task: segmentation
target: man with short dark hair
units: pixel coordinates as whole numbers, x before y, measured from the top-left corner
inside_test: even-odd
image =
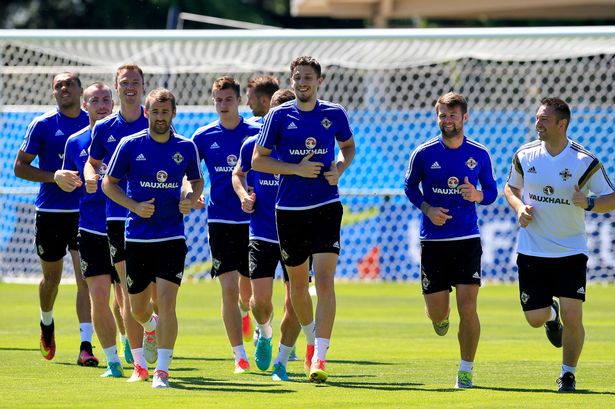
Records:
[[[170,91],[160,88],[152,91],[147,95],[144,112],[148,120],[148,128],[121,141],[111,159],[108,172],[103,181],[103,190],[108,197],[129,210],[126,226],[126,278],[132,315],[142,326],[150,320],[153,312],[150,300],[153,294],[152,289],[156,285],[156,299],[159,310],[157,329],[157,363],[152,382],[152,388],[164,388],[169,386],[168,371],[178,330],[176,311],[176,298],[182,280],[187,249],[185,239],[183,216],[194,207],[203,190],[203,181],[197,149],[192,141],[171,131],[171,123],[176,114],[175,98]],[[125,190],[118,184],[123,178],[127,181]],[[182,180],[187,177],[187,188],[182,191]]]
[[[271,103],[271,97],[279,88],[278,80],[275,77],[263,75],[265,76],[257,76],[250,79],[246,88],[247,102],[248,105],[251,109],[255,117],[264,117],[269,110]]]
[[[585,299],[588,252],[584,218],[584,211],[596,211],[605,212],[609,210],[608,201],[615,191],[600,161],[582,146],[566,137],[571,115],[567,102],[557,98],[544,98],[537,112],[535,122],[538,139],[522,146],[515,154],[504,191],[506,199],[516,214],[520,227],[517,244],[520,300],[527,322],[536,328],[544,326],[549,340],[555,347],[564,347],[561,374],[557,380],[559,392],[576,391],[576,368],[582,349],[585,335],[582,320],[582,306]],[[586,197],[588,192],[598,195],[598,199]],[[595,200],[601,201],[599,208],[595,207]],[[554,298],[559,297],[559,303]]]
[[[56,183],[56,179],[69,181],[67,183],[78,184],[81,178],[71,172],[61,170],[65,144],[70,135],[88,126],[89,121],[87,112],[81,108],[80,98],[83,92],[79,75],[75,72],[62,72],[53,77],[53,94],[57,104],[57,108],[36,118],[29,125],[24,141],[19,150],[14,165],[14,173],[19,178],[40,183],[40,189],[35,202],[36,214],[35,242],[37,254],[40,259],[43,276],[39,285],[39,297],[41,322],[40,349],[44,359],[51,360],[55,355],[55,327],[53,317],[53,309],[63,271],[63,258],[68,247],[72,259],[77,285],[77,315],[80,323],[81,345],[77,363],[86,366],[97,366],[99,361],[93,356],[91,345],[93,330],[91,319],[89,296],[87,286],[81,275],[79,254],[77,248],[80,190],[68,193],[61,190]],[[31,164],[38,155],[39,161],[38,168]]]
[[[405,178],[405,193],[413,205],[422,211],[420,234],[421,248],[421,281],[427,315],[430,319],[437,335],[444,336],[449,329],[450,295],[452,287],[456,288],[457,307],[460,319],[458,335],[461,359],[455,384],[455,388],[472,388],[473,364],[480,336],[480,323],[477,311],[477,299],[481,281],[481,261],[482,249],[477,219],[476,204],[489,205],[497,199],[497,189],[490,156],[486,147],[466,137],[464,133],[464,125],[468,118],[466,99],[458,93],[450,92],[439,98],[435,106],[437,121],[441,134],[418,146],[411,155]],[[482,190],[476,189],[479,183]]]
[[[341,105],[317,99],[318,90],[323,81],[320,63],[311,56],[302,56],[293,60],[290,65],[291,82],[296,98],[295,102],[282,104],[269,112],[254,148],[252,167],[256,171],[280,175],[280,185],[276,202],[276,222],[281,254],[289,276],[292,303],[307,340],[305,368],[309,380],[320,384],[328,378],[325,365],[336,312],[336,301],[334,287],[334,276],[340,251],[340,231],[343,212],[337,185],[341,176],[350,165],[355,155],[355,145],[347,114]],[[309,293],[309,259],[313,256],[313,266],[318,297],[315,320],[311,297]],[[339,145],[339,156],[335,157],[335,143]],[[278,158],[271,156],[274,148]]]

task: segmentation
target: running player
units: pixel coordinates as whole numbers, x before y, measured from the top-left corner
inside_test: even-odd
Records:
[[[250,223],[249,266],[252,289],[251,309],[257,322],[258,335],[255,353],[255,359],[258,369],[268,370],[272,357],[272,332],[271,320],[273,316],[273,306],[272,302],[273,282],[277,265],[282,262],[275,223],[275,201],[279,184],[279,175],[257,172],[252,172],[254,191],[249,193],[247,178],[251,163],[256,137],[247,138],[241,149],[240,159],[233,173],[233,185],[242,205],[244,211],[251,214]],[[281,336],[278,355],[274,363],[272,379],[278,381],[285,381],[289,379],[286,369],[289,358],[300,330],[300,326],[291,304],[287,272],[282,263],[286,289],[285,310],[281,325]],[[275,92],[271,101],[272,108],[295,98],[291,90],[280,90]],[[271,157],[276,157],[274,151]]]
[[[262,119],[269,111],[271,104],[271,100],[274,93],[279,90],[279,82],[274,76],[257,76],[250,79],[246,88],[247,104],[250,108],[254,116],[258,118],[262,124]]]
[[[340,105],[317,99],[318,89],[323,82],[320,64],[313,57],[305,56],[294,59],[290,65],[292,86],[297,99],[272,109],[266,117],[264,126],[256,142],[252,164],[253,170],[280,175],[280,184],[276,202],[276,222],[282,258],[289,274],[292,304],[307,339],[306,372],[312,382],[324,382],[328,376],[325,370],[326,354],[330,341],[335,316],[336,306],[334,287],[334,275],[340,251],[340,234],[342,211],[337,185],[340,177],[352,162],[355,154],[355,144],[346,111]],[[313,255],[313,266],[318,297],[315,320],[309,289],[309,257]],[[335,141],[341,148],[336,161],[335,155]],[[270,157],[274,148],[278,158]]]
[[[157,286],[157,304],[159,309],[157,362],[152,384],[153,388],[168,388],[168,372],[178,329],[176,311],[176,298],[183,275],[186,250],[183,214],[189,214],[203,191],[203,179],[196,147],[192,141],[176,134],[171,129],[171,123],[176,113],[175,98],[170,91],[160,88],[150,92],[146,98],[145,111],[149,124],[149,128],[121,141],[110,162],[107,176],[103,180],[103,188],[108,197],[129,210],[126,228],[126,271],[131,310],[135,319],[143,325],[152,319],[152,287]],[[186,175],[190,187],[182,194],[182,181]],[[126,191],[118,182],[126,178]]]
[[[582,305],[585,300],[588,253],[584,211],[608,211],[608,200],[615,190],[599,160],[582,146],[566,137],[571,115],[569,106],[560,98],[544,98],[537,112],[535,123],[538,139],[523,146],[515,153],[504,193],[508,202],[515,212],[520,226],[517,249],[517,264],[519,272],[519,289],[521,305],[528,323],[535,328],[544,326],[549,340],[555,347],[563,347],[562,369],[557,382],[559,392],[571,392],[576,390],[575,372],[582,349],[585,335],[582,319]],[[587,198],[588,190],[598,195],[599,199]],[[596,200],[600,202],[600,207],[596,209]],[[559,303],[553,297],[559,297]]]
[[[100,377],[121,377],[123,372],[117,351],[116,339],[117,329],[109,302],[110,289],[114,282],[120,282],[111,260],[110,251],[106,234],[105,217],[106,197],[99,188],[95,194],[84,193],[83,180],[73,184],[71,179],[58,177],[57,184],[64,191],[71,192],[77,189],[83,191],[79,206],[79,251],[81,259],[81,271],[87,283],[92,307],[92,317],[95,330],[107,361],[107,369]],[[108,86],[100,82],[95,82],[84,90],[83,108],[87,110],[90,120],[89,126],[74,134],[67,141],[64,153],[63,171],[69,171],[80,178],[83,173],[84,165],[88,158],[88,152],[91,142],[91,130],[96,122],[112,113],[113,105],[112,91]]]
[[[56,180],[67,180],[67,183],[76,184],[80,183],[80,178],[70,171],[61,171],[64,149],[67,140],[70,135],[88,126],[89,121],[87,112],[82,110],[80,100],[83,91],[78,73],[73,72],[65,72],[56,75],[53,79],[53,94],[57,104],[57,108],[34,119],[29,126],[23,143],[19,149],[14,165],[14,172],[17,177],[31,181],[40,182],[40,189],[35,202],[36,214],[35,242],[37,254],[40,259],[43,276],[39,285],[40,321],[40,350],[45,359],[50,360],[54,358],[56,349],[55,340],[55,325],[53,317],[53,309],[63,271],[63,258],[68,247],[72,259],[77,285],[77,297],[76,306],[78,319],[80,324],[81,344],[77,364],[88,366],[98,366],[98,361],[93,355],[91,345],[93,327],[91,322],[90,301],[86,281],[81,277],[79,256],[77,247],[80,190],[69,193],[62,191],[56,184]],[[36,167],[31,164],[38,155],[40,165]]]
[[[120,111],[96,123],[92,131],[92,142],[90,150],[90,155],[84,169],[87,193],[95,193],[99,184],[100,175],[105,173],[107,165],[112,155],[122,138],[148,128],[148,122],[141,104],[144,92],[144,77],[141,68],[132,64],[121,65],[116,71],[115,80],[115,87],[120,103]],[[134,363],[134,370],[129,382],[147,380],[147,363],[154,363],[157,357],[155,338],[155,330],[156,316],[147,322],[145,332],[134,319],[131,314],[127,287],[125,277],[125,251],[124,234],[127,210],[110,200],[107,200],[106,214],[107,218],[106,225],[107,233],[114,265],[120,277],[120,282],[124,292],[122,311],[129,345],[124,345],[125,360],[129,363]],[[125,181],[121,181],[122,187],[125,188]]]
[[[239,156],[241,145],[245,139],[258,133],[261,124],[246,121],[239,115],[240,87],[236,80],[228,76],[216,78],[212,87],[213,102],[220,119],[195,131],[193,139],[207,167],[211,187],[207,210],[209,241],[213,263],[211,275],[218,278],[222,288],[222,316],[226,330],[235,358],[235,373],[242,373],[249,369],[249,362],[243,345],[242,334],[242,317],[241,310],[248,311],[251,294],[248,267],[248,235],[249,215],[243,211],[233,189],[231,177]],[[240,299],[239,275],[249,288],[242,284],[241,308],[237,305]],[[251,339],[252,334],[249,330],[246,335]]]
[[[405,193],[414,206],[422,211],[420,235],[421,245],[421,280],[427,315],[432,322],[435,332],[443,337],[449,329],[450,296],[452,286],[456,288],[457,307],[460,318],[458,338],[460,347],[461,359],[456,381],[455,388],[472,388],[473,364],[480,336],[480,323],[477,311],[477,300],[481,279],[481,243],[477,220],[476,204],[489,205],[497,199],[497,189],[490,156],[487,149],[464,135],[464,125],[468,118],[466,99],[460,94],[449,92],[439,98],[435,106],[440,135],[422,144],[412,153],[405,178]],[[475,188],[479,183],[482,190]]]

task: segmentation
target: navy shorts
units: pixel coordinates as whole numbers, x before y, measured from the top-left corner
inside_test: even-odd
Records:
[[[187,251],[187,247],[184,239],[177,239],[155,242],[138,242],[126,241],[126,271],[128,292],[131,294],[137,294],[143,291],[153,282],[160,278],[171,282],[180,285],[183,277],[184,268]]]
[[[237,271],[245,277],[249,277],[249,271],[248,264],[249,252],[248,248],[249,242],[249,224],[233,224],[212,222],[208,224],[209,242],[212,259],[211,277],[214,278],[229,271]]]
[[[530,256],[518,253],[517,262],[519,278],[519,288],[520,300],[523,311],[545,308],[551,306],[553,297],[564,297],[585,301],[587,264],[588,258],[584,253],[565,257],[553,258]]]
[[[106,223],[107,235],[112,258],[114,264],[121,262],[126,260],[125,239],[125,220],[108,220]]]
[[[51,212],[37,211],[35,222],[35,243],[37,255],[44,261],[49,262],[53,262],[61,260],[66,254],[67,250],[78,250],[78,238],[79,212]]]
[[[94,234],[80,229],[79,238],[79,249],[81,261],[81,273],[84,278],[92,277],[102,275],[110,275],[113,282],[120,282],[118,274],[112,262],[107,236],[105,235]]]
[[[429,294],[447,290],[452,292],[452,287],[458,284],[481,285],[481,262],[482,250],[480,237],[466,239],[445,241],[421,241],[421,281],[423,294]]]
[[[331,253],[340,254],[340,232],[343,213],[341,202],[334,202],[319,207],[303,210],[276,210],[276,221],[282,256],[285,265],[292,267],[302,265],[312,254],[325,253]]]

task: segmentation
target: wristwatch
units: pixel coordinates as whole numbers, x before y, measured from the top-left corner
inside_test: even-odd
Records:
[[[594,208],[595,204],[595,202],[594,198],[588,197],[587,200],[588,206],[583,210],[590,211]]]

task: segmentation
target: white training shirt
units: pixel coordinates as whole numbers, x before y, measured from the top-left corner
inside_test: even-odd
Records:
[[[518,253],[526,255],[552,258],[569,256],[582,253],[588,255],[583,209],[573,205],[572,200],[575,185],[579,186],[583,192],[601,195],[612,193],[615,189],[609,180],[600,161],[580,144],[570,140],[564,150],[556,156],[551,156],[546,149],[543,142],[537,140],[522,146],[514,156],[507,183],[512,187],[522,189],[523,202],[534,207],[534,220],[525,228],[519,229],[518,242]]]

